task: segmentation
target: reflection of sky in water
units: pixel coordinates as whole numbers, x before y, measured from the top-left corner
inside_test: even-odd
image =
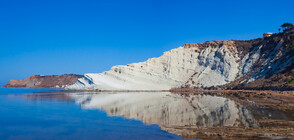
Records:
[[[145,125],[140,121],[125,119],[121,117],[109,117],[104,111],[87,109],[81,109],[81,107],[72,102],[65,102],[53,99],[49,97],[41,98],[36,102],[29,97],[8,95],[7,93],[17,94],[44,91],[48,91],[38,89],[37,90],[26,89],[15,91],[12,89],[0,89],[0,139],[44,139],[42,140],[50,139],[75,139],[79,138],[88,139],[179,139],[182,137],[162,131],[157,125]]]

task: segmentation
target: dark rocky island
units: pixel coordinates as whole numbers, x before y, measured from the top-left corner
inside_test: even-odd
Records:
[[[71,74],[66,74],[64,75],[38,75],[32,76],[28,78],[19,80],[12,80],[7,84],[2,87],[11,88],[63,88],[68,85],[74,84],[78,79],[82,77],[81,75]]]

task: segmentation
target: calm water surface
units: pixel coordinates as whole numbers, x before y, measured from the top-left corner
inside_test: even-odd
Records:
[[[177,135],[169,133],[160,129],[158,125],[147,125],[140,121],[132,119],[126,119],[122,117],[110,117],[105,111],[94,108],[85,108],[71,99],[71,97],[51,95],[51,96],[29,97],[27,93],[40,92],[59,92],[58,90],[48,89],[12,89],[0,88],[0,139],[76,139],[181,139],[181,137]]]
[[[167,92],[115,93],[93,93],[89,92],[69,93],[56,89],[11,89],[1,88],[0,93],[0,139],[171,139],[194,138],[209,139],[218,137],[224,135],[248,136],[249,135],[253,138],[255,132],[268,133],[268,129],[265,130],[259,129],[274,123],[272,121],[281,120],[277,124],[293,122],[293,118],[276,110],[269,110],[246,103],[221,96],[185,94],[176,94]],[[281,138],[288,135],[288,127],[281,128],[277,126],[277,132],[283,132],[282,137],[276,137]],[[249,133],[244,133],[244,128]]]

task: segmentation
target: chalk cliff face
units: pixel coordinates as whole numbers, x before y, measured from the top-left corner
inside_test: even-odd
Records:
[[[85,74],[83,78],[79,79],[77,83],[68,87],[68,89],[95,89],[118,90],[148,90],[152,89],[157,90],[167,90],[181,85],[188,81],[188,80],[197,76],[197,81],[192,84],[199,86],[206,86],[221,85],[226,83],[235,79],[238,73],[239,63],[236,62],[239,60],[237,49],[233,47],[234,41],[222,41],[220,42],[210,42],[198,45],[200,47],[190,47],[190,45],[186,45],[166,52],[159,58],[152,58],[144,62],[131,64],[124,66],[113,66],[110,71],[97,74]],[[208,46],[204,46],[210,43],[215,43]]]
[[[108,72],[98,73],[86,74],[73,85],[66,87],[68,89],[90,89],[113,90],[166,90],[179,87],[181,88],[190,87],[208,87],[225,85],[234,82],[238,84],[251,82],[269,76],[276,74],[290,65],[292,65],[293,59],[293,49],[289,48],[294,39],[283,34],[267,38],[244,41],[213,41],[197,44],[186,44],[183,46],[166,52],[161,56],[157,58],[151,58],[144,62],[130,64],[123,66],[114,66]],[[285,81],[289,80],[290,76]]]
[[[64,88],[64,87],[75,83],[78,79],[82,77],[81,75],[69,74],[65,74],[67,75],[46,75],[42,76],[40,75],[32,76],[28,78],[20,80],[12,80],[7,84],[4,86],[2,87],[13,88]]]

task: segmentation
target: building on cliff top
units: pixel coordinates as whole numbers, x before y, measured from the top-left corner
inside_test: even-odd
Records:
[[[263,37],[269,37],[273,35],[275,33],[265,33],[264,32]]]

